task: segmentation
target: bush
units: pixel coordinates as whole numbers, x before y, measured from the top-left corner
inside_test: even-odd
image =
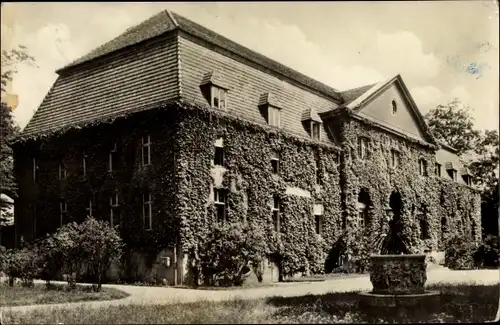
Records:
[[[7,251],[5,247],[0,245],[0,273],[1,275],[3,271],[4,273],[5,267],[6,251]]]
[[[208,285],[242,285],[252,268],[261,282],[262,280],[262,272],[260,271],[263,258],[266,253],[265,242],[265,238],[262,232],[249,226],[237,223],[222,226],[218,225],[210,232],[205,243],[201,247],[199,253],[199,260],[202,274]]]
[[[460,270],[466,270],[474,268],[474,261],[473,256],[476,249],[475,244],[468,241],[464,238],[460,236],[456,236],[449,239],[446,244],[445,253],[445,266],[451,269]]]
[[[33,279],[39,276],[40,270],[37,264],[37,259],[38,253],[35,247],[26,247],[21,249],[11,249],[6,251],[5,258],[5,272],[9,277],[9,283],[11,286],[14,284],[14,280],[18,277],[21,281],[23,286],[33,286]]]
[[[479,246],[475,251],[473,256],[476,267],[483,268],[489,268],[493,267],[495,268],[499,266],[499,236],[488,235],[484,239]]]

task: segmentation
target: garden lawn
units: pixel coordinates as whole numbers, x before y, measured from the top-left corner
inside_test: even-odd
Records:
[[[434,306],[433,310],[424,308],[417,310],[404,311],[391,309],[373,311],[361,310],[358,302],[360,297],[355,293],[336,293],[298,297],[278,297],[256,300],[235,300],[223,302],[203,302],[169,305],[133,305],[111,306],[94,309],[82,306],[70,309],[35,310],[27,313],[5,312],[3,318],[5,323],[45,323],[84,324],[167,323],[314,323],[377,323],[482,322],[494,319],[497,310],[499,290],[497,285],[482,286],[468,285],[434,285],[427,289],[442,291],[440,306]]]
[[[58,284],[51,284],[48,290],[45,284],[35,283],[33,287],[24,287],[17,283],[11,288],[8,284],[2,283],[0,286],[0,306],[4,307],[9,306],[34,305],[39,304],[48,304],[87,301],[106,300],[111,300],[124,298],[129,295],[122,291],[112,288],[102,288],[101,292],[92,292],[92,286],[83,286],[79,285],[73,290],[68,290],[68,285]]]

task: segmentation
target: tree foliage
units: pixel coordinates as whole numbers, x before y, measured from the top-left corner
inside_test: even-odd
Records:
[[[12,150],[8,145],[8,140],[14,136],[19,132],[19,128],[14,122],[12,116],[12,108],[7,105],[3,100],[7,86],[12,81],[14,76],[17,72],[17,65],[24,64],[35,65],[35,59],[29,55],[26,46],[20,45],[8,51],[3,50],[1,56],[1,89],[2,101],[0,104],[0,193],[4,194],[15,199],[17,189],[13,174],[13,165]],[[9,214],[8,209],[12,204],[6,200],[0,198],[1,219],[0,224],[13,217]]]
[[[459,99],[456,98],[444,105],[439,105],[435,108],[429,111],[425,116],[428,125],[430,130],[437,139],[456,149],[458,154],[461,155],[473,149],[480,138],[480,133],[473,128],[473,120],[470,114],[470,110],[468,106],[463,105]]]

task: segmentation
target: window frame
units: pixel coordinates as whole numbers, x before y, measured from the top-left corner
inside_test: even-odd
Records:
[[[84,150],[82,156],[82,167],[83,175],[81,176],[86,177],[87,175],[87,167],[86,162],[87,154]]]
[[[87,216],[93,216],[93,199],[91,198],[89,198],[87,202],[88,204],[86,208],[85,209],[87,212]]]
[[[364,160],[368,158],[368,146],[369,140],[365,137],[362,136],[358,137],[357,145],[357,149],[358,159]]]
[[[391,168],[397,169],[400,165],[400,153],[399,151],[395,149],[391,149]]]
[[[60,213],[60,226],[64,225],[63,224],[63,219],[64,217],[67,213],[68,212],[67,207],[67,201],[65,199],[61,198],[59,201]]]
[[[147,166],[151,165],[151,147],[152,143],[151,140],[151,136],[148,134],[147,136],[143,136],[141,140],[142,142],[142,149],[141,153],[142,153],[141,157],[142,161],[142,166]],[[145,147],[147,151],[147,162],[146,164],[144,160],[145,156]],[[145,142],[145,138],[147,138],[147,142]]]
[[[392,116],[395,116],[397,113],[398,112],[398,108],[397,103],[395,99],[392,99],[391,104],[391,112]]]
[[[117,152],[117,145],[116,141],[113,145],[112,149],[109,151],[108,160],[108,172],[112,173],[113,171],[113,161],[115,156]]]
[[[215,147],[214,151],[214,158],[212,162],[213,166],[215,166],[224,167],[225,159],[225,152],[222,138],[218,138],[215,143],[214,146]],[[221,161],[220,160],[220,164],[218,160],[218,156],[219,157]],[[220,155],[218,155],[218,150],[220,153]],[[220,139],[220,144],[219,142]]]
[[[313,208],[313,212],[315,225],[315,231],[318,236],[322,236],[323,232],[323,210],[324,208],[322,204],[320,203],[315,203],[315,205]],[[316,211],[316,207],[315,206],[321,206],[319,213]]]
[[[281,127],[281,110],[277,107],[268,104],[267,106],[268,124],[271,126],[279,128]]]
[[[210,88],[210,106],[217,109],[226,110],[227,108],[227,90],[223,88],[219,87],[215,85],[211,85]],[[215,99],[217,99],[217,107],[215,104]],[[222,105],[220,104],[223,103]]]
[[[227,221],[227,210],[226,206],[227,202],[227,193],[226,189],[222,188],[213,188],[214,202],[214,204],[216,207],[217,222],[220,223],[225,224]],[[219,208],[222,207],[222,219],[219,213]]]
[[[65,167],[63,163],[59,163],[59,175],[58,179],[61,180],[66,180],[67,176],[67,172]]]
[[[152,209],[152,194],[148,190],[147,195],[148,200],[146,202],[146,195],[147,194],[143,193],[143,209],[142,207],[143,216],[142,214],[143,220],[143,229],[147,231],[152,230],[152,220],[153,216]],[[146,216],[146,205],[148,208],[148,216]],[[148,222],[146,225],[146,218],[148,218]]]
[[[315,121],[311,121],[311,139],[316,142],[320,142],[321,140],[321,123]],[[316,127],[317,134],[315,133],[315,129]]]
[[[271,210],[272,214],[273,226],[273,230],[276,232],[281,233],[281,200],[279,196],[274,194],[273,198],[273,202]]]
[[[441,169],[442,165],[441,164],[436,162],[435,165],[435,175],[439,177],[441,177],[442,173],[441,174]]]
[[[280,173],[280,162],[281,158],[280,156],[280,152],[276,150],[273,150],[271,154],[271,165],[272,173],[276,175],[279,175]]]
[[[419,158],[418,161],[418,165],[419,175],[424,177],[427,176],[427,170],[426,172],[427,163],[425,159],[423,158]]]
[[[37,159],[36,157],[32,157],[32,177],[33,183],[37,183],[38,179],[38,168]]]

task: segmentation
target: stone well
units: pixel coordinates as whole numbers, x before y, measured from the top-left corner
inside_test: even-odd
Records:
[[[408,254],[404,255],[375,255],[371,256],[371,263],[370,280],[373,286],[373,291],[360,293],[361,298],[361,303],[365,305],[383,307],[408,306],[425,303],[432,303],[435,299],[439,299],[439,292],[433,291],[426,291],[424,286],[427,279],[426,272],[426,255],[421,255]]]

